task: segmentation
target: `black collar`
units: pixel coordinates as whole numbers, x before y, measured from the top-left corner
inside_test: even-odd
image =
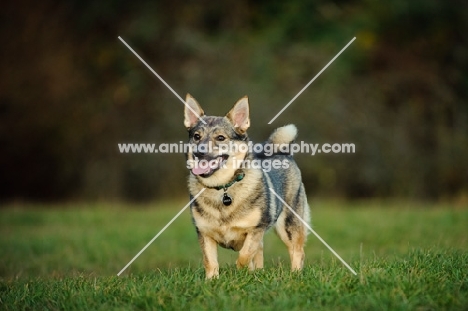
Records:
[[[224,185],[212,187],[208,187],[211,188],[218,190],[224,189],[225,190],[231,186],[235,183],[240,181],[244,178],[245,174],[245,173],[241,171],[239,172],[238,172],[233,180],[228,183]]]

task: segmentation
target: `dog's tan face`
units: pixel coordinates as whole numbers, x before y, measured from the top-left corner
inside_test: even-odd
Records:
[[[188,165],[190,165],[191,173],[197,177],[205,185],[209,187],[215,187],[229,182],[245,157],[247,152],[248,137],[246,132],[250,125],[249,114],[249,105],[247,97],[241,98],[227,114],[225,117],[205,116],[203,109],[191,95],[187,94],[186,101],[184,124],[189,132],[189,143],[197,148],[191,148],[187,154]]]

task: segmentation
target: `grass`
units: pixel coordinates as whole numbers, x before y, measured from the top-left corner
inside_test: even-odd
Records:
[[[157,204],[131,209],[127,206],[111,206],[106,204],[54,206],[9,205],[0,210],[0,309],[8,310],[57,309],[72,310],[122,310],[135,309],[200,310],[300,310],[304,309],[323,310],[468,310],[468,208],[448,205],[431,205],[369,202],[361,203],[311,202],[314,228],[359,274],[354,276],[311,234],[307,245],[306,266],[302,273],[290,273],[286,248],[274,233],[268,233],[265,242],[265,269],[252,273],[234,268],[236,252],[220,249],[220,279],[208,282],[204,280],[204,272],[201,266],[201,255],[188,211],[182,214],[120,277],[115,276],[177,212],[186,202]]]

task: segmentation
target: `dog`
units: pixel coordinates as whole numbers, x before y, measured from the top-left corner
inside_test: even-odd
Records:
[[[281,201],[269,188],[273,189],[306,223],[310,222],[310,212],[300,170],[290,154],[278,151],[268,153],[251,151],[248,147],[252,144],[249,140],[247,130],[250,125],[248,96],[239,99],[226,116],[206,116],[202,108],[191,95],[187,94],[184,115],[184,124],[189,134],[189,148],[186,153],[187,166],[190,170],[188,181],[188,187],[191,199],[205,189],[190,205],[192,220],[195,226],[203,257],[206,279],[219,278],[219,266],[217,258],[217,245],[240,252],[236,263],[238,268],[247,267],[251,270],[263,268],[263,238],[266,231],[274,226],[277,234],[286,245],[289,251],[292,272],[302,270],[304,263],[304,247],[307,237],[307,227]],[[277,128],[262,146],[269,144],[276,146],[293,143],[297,135],[297,129],[293,124]]]

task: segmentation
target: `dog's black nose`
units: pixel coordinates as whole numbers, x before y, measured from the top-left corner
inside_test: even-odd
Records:
[[[193,155],[199,158],[203,157],[210,153],[209,147],[210,148],[209,144],[201,143],[199,145],[198,143],[196,150],[195,149]]]

